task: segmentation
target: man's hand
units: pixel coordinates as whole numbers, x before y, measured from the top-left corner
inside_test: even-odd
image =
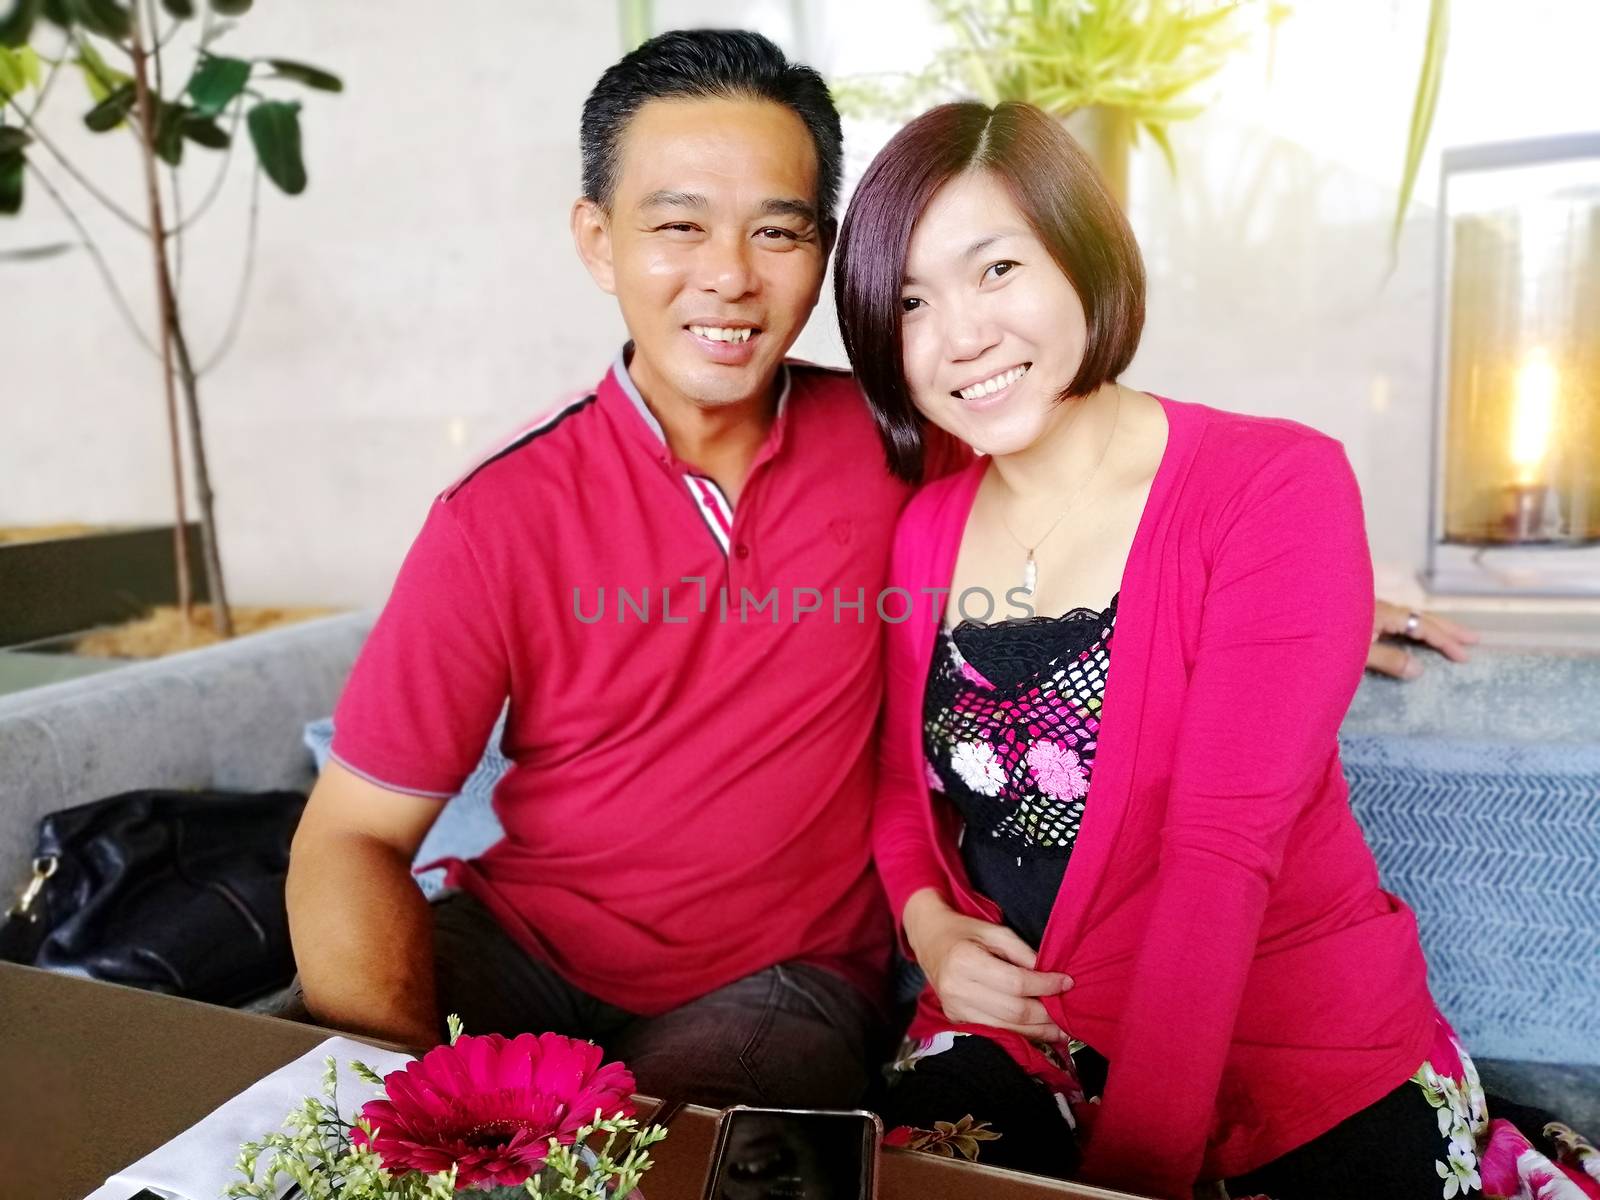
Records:
[[[908,900],[902,916],[907,940],[940,1000],[945,1014],[954,1021],[981,1024],[1015,1032],[1040,1042],[1061,1042],[1068,1036],[1052,1021],[1038,997],[1060,994],[1072,986],[1072,979],[1061,973],[1036,971],[1036,952],[1009,928],[956,913],[934,889],[921,889]]]
[[[1375,608],[1373,640],[1366,663],[1367,668],[1401,680],[1412,680],[1423,674],[1423,667],[1407,647],[1384,638],[1404,638],[1430,646],[1455,663],[1469,661],[1468,647],[1478,642],[1479,635],[1463,625],[1428,613],[1410,609],[1379,599]]]

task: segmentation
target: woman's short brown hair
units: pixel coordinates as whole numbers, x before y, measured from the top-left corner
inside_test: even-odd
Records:
[[[1087,395],[1124,372],[1137,347],[1144,319],[1145,276],[1141,256],[1128,222],[1088,156],[1055,120],[1031,105],[1008,101],[993,108],[977,103],[950,103],[925,112],[897,133],[872,162],[854,193],[841,229],[834,276],[836,307],[844,345],[883,438],[891,472],[914,483],[922,478],[924,419],[913,404],[903,367],[901,290],[907,252],[914,226],[936,192],[958,174],[984,170],[996,176],[1078,295],[1086,316],[1087,338],[1081,366],[1059,399]]]

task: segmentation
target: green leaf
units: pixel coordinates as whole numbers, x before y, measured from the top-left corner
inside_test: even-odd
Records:
[[[1164,125],[1159,123],[1147,122],[1143,127],[1160,149],[1172,176],[1176,177],[1178,172],[1176,156]]]
[[[182,160],[185,115],[190,111],[179,105],[162,103],[157,118],[154,148],[157,155],[170,166],[179,166]]]
[[[307,181],[302,152],[298,113],[301,106],[297,102],[263,101],[252,107],[247,116],[247,125],[259,162],[269,178],[286,194],[297,195],[304,191]]]
[[[339,93],[345,89],[340,78],[320,68],[292,60],[278,59],[267,60],[280,76],[294,80],[317,90]]]
[[[0,153],[0,215],[10,216],[20,212],[23,198],[23,183],[25,171],[25,158],[20,151]]]
[[[1391,261],[1396,257],[1405,216],[1410,204],[1422,158],[1431,130],[1442,82],[1448,35],[1450,0],[1431,0],[1428,28],[1408,137],[1406,156],[1391,235]]]
[[[80,38],[77,62],[84,76],[86,85],[92,97],[97,103],[105,101],[120,86],[133,83],[131,76],[110,67],[88,39]]]
[[[20,128],[13,126],[0,126],[0,154],[7,153],[19,152],[33,141],[30,135]]]
[[[130,10],[118,0],[64,0],[64,7],[70,16],[90,31],[115,40],[127,38],[131,33],[132,19]]]
[[[185,89],[194,102],[195,111],[207,117],[214,117],[223,111],[244,89],[248,82],[252,68],[251,62],[231,57],[207,55],[203,57]]]
[[[195,14],[194,0],[162,0],[162,6],[169,15],[179,19],[191,19]]]
[[[57,242],[0,251],[0,261],[34,261],[57,256],[75,249],[78,243],[70,242]]]
[[[130,81],[119,86],[84,116],[84,123],[90,130],[98,133],[113,130],[125,120],[135,105],[135,85]]]
[[[231,135],[211,119],[202,117],[191,111],[185,117],[182,123],[182,132],[183,136],[208,149],[225,149],[231,144]]]
[[[210,0],[212,10],[219,15],[227,17],[241,16],[250,10],[252,6],[252,0]]]
[[[21,47],[27,44],[33,27],[41,11],[41,0],[15,0],[8,14],[0,18],[0,46],[11,47]]]
[[[0,46],[0,103],[21,92],[26,88],[28,81],[20,56],[16,51]]]
[[[0,44],[0,102],[18,94],[30,87],[39,87],[42,78],[38,56],[29,46],[23,46],[13,49]]]

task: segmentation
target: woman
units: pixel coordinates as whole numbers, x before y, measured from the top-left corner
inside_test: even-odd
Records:
[[[1292,422],[1249,418],[1138,393],[1115,382],[1134,353],[1143,322],[1143,267],[1130,230],[1085,157],[1055,123],[1030,106],[961,104],[928,112],[895,137],[866,172],[842,227],[835,287],[844,340],[897,472],[916,480],[927,424],[963,439],[984,457],[919,492],[901,518],[891,580],[913,598],[909,618],[892,626],[876,857],[908,950],[929,976],[910,1034],[915,1043],[884,1103],[895,1141],[1164,1196],[1187,1197],[1196,1180],[1225,1180],[1230,1194],[1297,1200],[1472,1195],[1483,1185],[1490,1126],[1471,1063],[1432,1004],[1412,913],[1384,891],[1349,810],[1334,737],[1361,674],[1373,626],[1372,578],[1357,486],[1338,443]],[[1515,1131],[1496,1124],[1500,1157]]]

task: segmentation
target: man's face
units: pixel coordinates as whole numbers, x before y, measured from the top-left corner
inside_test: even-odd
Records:
[[[600,286],[616,295],[636,349],[629,370],[641,390],[654,401],[718,409],[764,396],[818,299],[830,244],[816,212],[818,168],[814,142],[800,117],[782,104],[750,99],[677,99],[650,101],[634,116],[622,138],[620,162],[609,218],[580,200],[573,223],[581,252]]]

